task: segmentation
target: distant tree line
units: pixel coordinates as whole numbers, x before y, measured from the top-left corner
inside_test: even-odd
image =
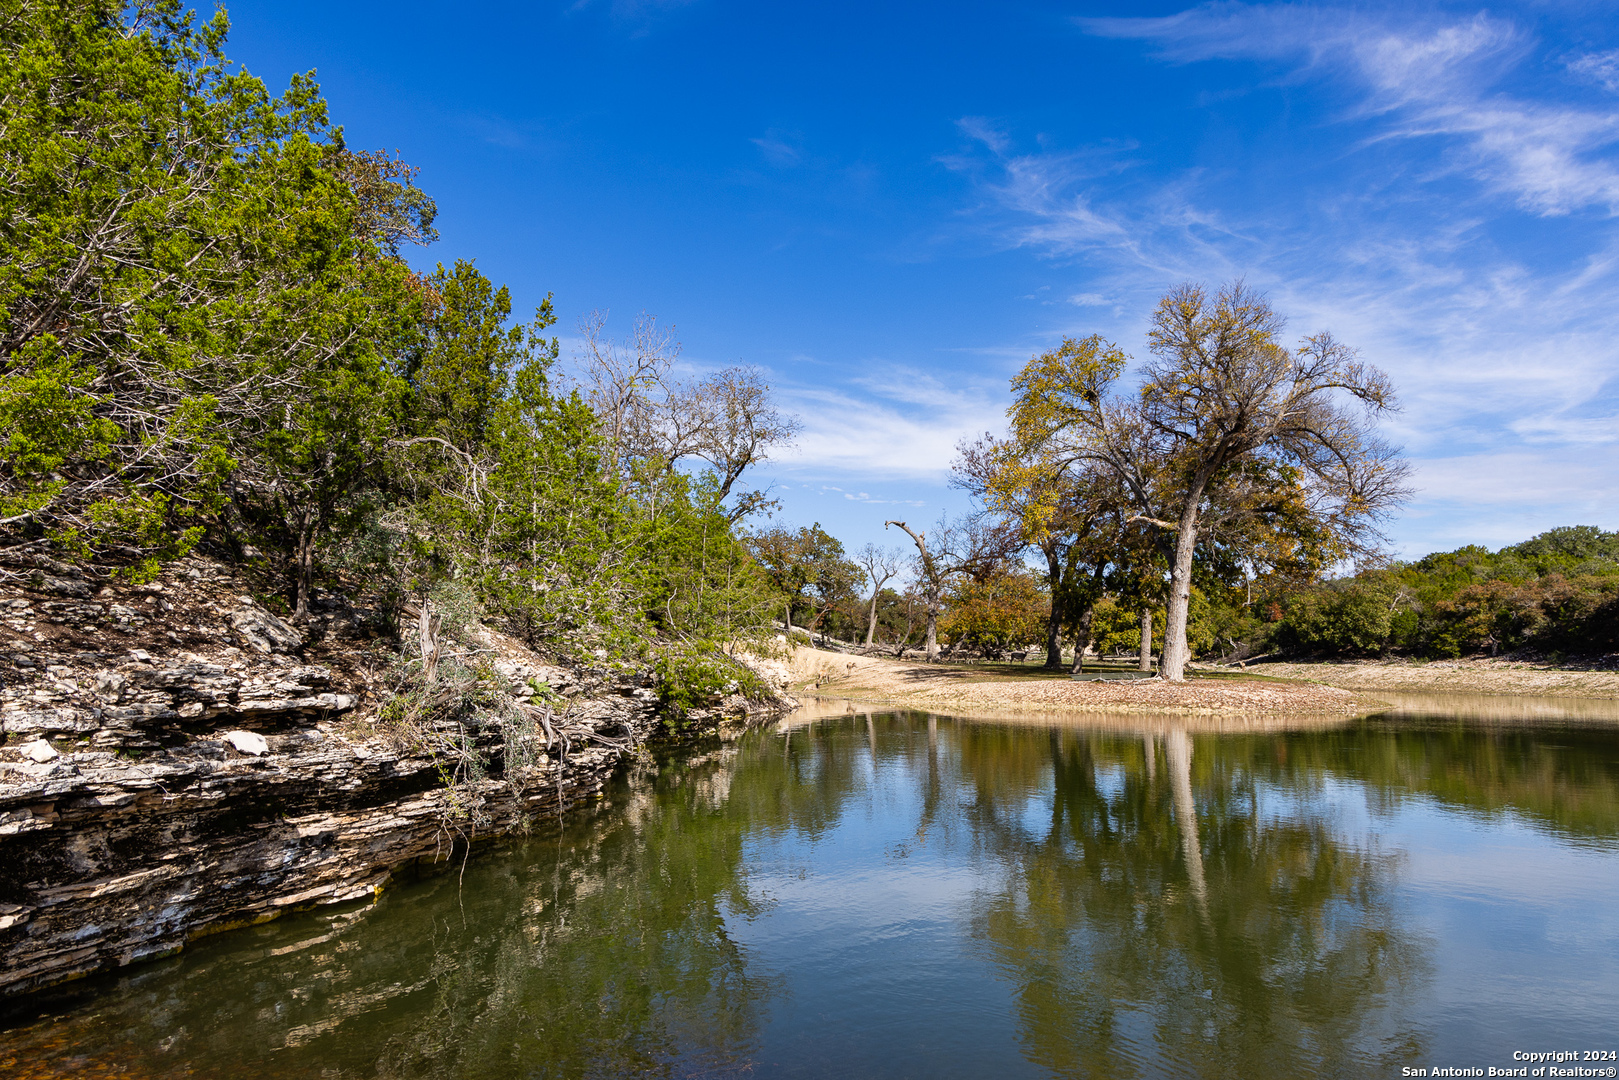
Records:
[[[952,480],[973,498],[977,510],[958,522],[942,519],[926,528],[890,520],[911,542],[905,591],[885,586],[902,555],[869,547],[853,560],[823,529],[775,529],[750,538],[755,557],[770,571],[785,620],[836,636],[939,652],[940,641],[992,657],[1022,646],[1043,652],[1046,666],[1082,669],[1086,653],[1135,651],[1144,670],[1157,646],[1165,678],[1180,679],[1191,656],[1243,658],[1264,653],[1329,656],[1502,654],[1513,650],[1597,654],[1619,649],[1619,572],[1613,535],[1588,527],[1558,529],[1495,553],[1475,546],[1405,564],[1387,563],[1378,526],[1405,497],[1406,465],[1374,429],[1376,419],[1398,407],[1388,378],[1326,332],[1283,346],[1283,321],[1264,298],[1238,282],[1212,293],[1192,284],[1174,289],[1159,302],[1133,389],[1122,386],[1132,360],[1103,338],[1070,339],[1032,359],[1013,380],[1009,432],[966,441],[959,447]]]
[[[1579,525],[1557,528],[1495,551],[1473,545],[1407,562],[1391,562],[1342,577],[1248,576],[1246,567],[1198,561],[1189,609],[1188,638],[1193,655],[1203,660],[1242,659],[1265,655],[1332,658],[1408,657],[1430,659],[1518,654],[1588,656],[1619,652],[1619,533]],[[815,634],[885,649],[925,650],[928,597],[901,551],[870,546],[854,558],[844,556],[841,544],[817,525],[801,531],[820,570],[791,604],[793,624]],[[1029,552],[1011,552],[976,571],[952,576],[939,601],[938,632],[953,651],[996,659],[1013,650],[1044,650],[1053,620],[1062,628],[1052,660],[1074,645],[1045,573],[1026,562]],[[1095,655],[1139,654],[1146,631],[1164,626],[1163,595],[1110,568],[1088,599],[1085,646]],[[889,586],[896,574],[873,576],[861,563],[874,552],[897,570],[906,561],[911,579]],[[799,535],[780,527],[767,534],[777,539]],[[785,611],[787,597],[778,593],[777,608]]]
[[[1474,545],[1260,599],[1250,637],[1254,643],[1290,653],[1335,656],[1373,656],[1391,653],[1433,658],[1479,655],[1495,656],[1526,649],[1545,654],[1597,655],[1619,651],[1619,534],[1588,526],[1554,528],[1524,542],[1493,551]]]

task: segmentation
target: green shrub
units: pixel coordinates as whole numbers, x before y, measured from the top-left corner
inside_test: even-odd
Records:
[[[1380,652],[1387,646],[1393,626],[1393,602],[1389,593],[1378,586],[1355,581],[1310,591],[1294,597],[1275,633],[1275,639],[1286,651],[1333,655],[1362,655]]]
[[[659,697],[666,725],[676,729],[681,728],[690,712],[713,704],[729,694],[739,694],[754,702],[769,696],[769,689],[757,673],[719,650],[700,646],[671,650],[658,657],[654,665]]]

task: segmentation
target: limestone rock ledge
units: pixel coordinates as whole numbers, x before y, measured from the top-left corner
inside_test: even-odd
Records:
[[[198,936],[271,918],[295,908],[362,898],[385,885],[397,867],[420,859],[446,859],[466,833],[502,834],[568,810],[599,792],[622,754],[611,748],[583,749],[503,782],[490,780],[452,794],[442,786],[434,762],[351,742],[314,727],[270,738],[271,752],[262,758],[236,755],[209,739],[138,762],[104,751],[67,753],[52,763],[0,764],[0,995],[20,993],[96,971],[171,953]],[[456,822],[450,800],[481,797],[482,826]]]
[[[528,765],[507,770],[498,727],[476,733],[490,763],[489,776],[447,790],[440,765],[423,750],[380,733],[372,718],[384,696],[372,682],[386,644],[376,641],[371,614],[327,597],[306,629],[291,628],[256,601],[226,567],[192,558],[149,586],[99,585],[39,573],[28,585],[0,587],[0,999],[172,952],[199,936],[272,918],[291,909],[365,898],[406,865],[460,856],[468,842],[543,824],[595,798],[624,756],[656,733],[658,699],[648,676],[562,666],[490,631],[476,644],[512,706],[523,709],[541,689],[565,709],[572,741],[519,755]]]

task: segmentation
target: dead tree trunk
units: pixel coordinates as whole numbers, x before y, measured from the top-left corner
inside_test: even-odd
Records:
[[[431,612],[431,600],[424,595],[420,607],[418,622],[418,632],[425,684],[430,687],[436,684],[436,670],[440,659],[441,643],[439,637],[442,615]]]
[[[943,578],[932,555],[928,552],[925,540],[925,533],[912,531],[903,521],[887,521],[884,526],[896,525],[910,535],[917,547],[919,554],[918,564],[924,580],[926,607],[926,655],[929,662],[936,661],[938,656],[937,637],[937,619]]]

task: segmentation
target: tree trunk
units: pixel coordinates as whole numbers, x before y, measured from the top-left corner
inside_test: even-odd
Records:
[[[793,627],[791,620],[791,612],[792,604],[790,600],[786,605],[786,613],[785,624],[787,636],[790,640]]]
[[[1143,672],[1151,672],[1152,636],[1152,628],[1153,620],[1151,607],[1145,605],[1141,612],[1140,631],[1139,670]]]
[[[1161,676],[1169,682],[1182,682],[1185,678],[1185,668],[1189,655],[1186,636],[1190,596],[1190,579],[1197,538],[1198,509],[1203,484],[1197,483],[1188,491],[1178,526],[1171,576],[1167,624],[1163,644],[1160,668]]]
[[[1059,670],[1061,666],[1061,632],[1062,613],[1059,601],[1062,568],[1054,547],[1044,551],[1048,562],[1048,580],[1051,589],[1052,609],[1048,620],[1046,654],[1044,668],[1048,670]]]
[[[428,597],[424,596],[421,603],[418,624],[418,632],[425,684],[430,687],[436,684],[436,671],[440,656],[440,645],[439,632],[442,616],[431,612],[431,603]]]
[[[1074,651],[1074,659],[1071,674],[1083,674],[1083,659],[1090,642],[1090,630],[1094,615],[1094,604],[1088,606],[1080,618],[1075,640]]]
[[[875,623],[880,589],[875,589],[873,595],[870,606],[868,618],[868,624],[865,641],[865,647],[871,648],[874,641]]]
[[[309,615],[309,603],[312,584],[312,567],[315,530],[313,522],[306,518],[300,522],[295,554],[296,598],[295,607],[291,621],[297,625],[307,622]]]
[[[937,628],[938,605],[936,594],[930,588],[926,613],[926,634],[925,643],[927,660],[932,663],[938,659]]]

